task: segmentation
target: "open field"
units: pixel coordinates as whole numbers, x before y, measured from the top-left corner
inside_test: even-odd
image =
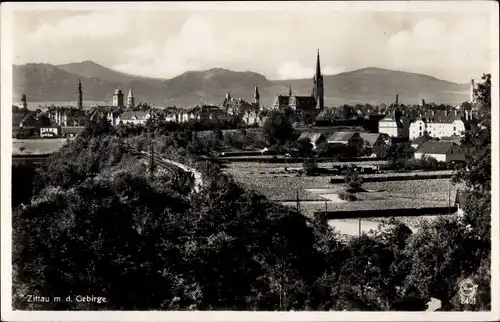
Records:
[[[356,219],[335,219],[333,220],[329,220],[328,224],[342,235],[353,236],[359,236],[360,221]],[[409,227],[414,233],[419,230],[420,226],[423,222],[431,222],[442,216],[430,216],[408,217],[403,217],[393,217],[397,220],[403,223]],[[375,231],[379,230],[379,226],[382,222],[386,222],[391,218],[372,218],[368,219],[361,219],[361,233],[365,233],[369,234],[371,230]]]
[[[234,163],[229,165],[225,171],[231,174],[237,181],[275,201],[280,201],[286,206],[296,207],[297,192],[300,202],[300,211],[307,216],[312,216],[317,211],[353,211],[407,208],[411,209],[441,207],[447,207],[454,204],[457,187],[451,183],[451,179],[409,180],[405,181],[373,182],[363,184],[363,188],[369,191],[355,194],[359,200],[348,202],[341,200],[337,194],[344,190],[344,184],[333,184],[329,183],[331,176],[299,176],[295,174],[285,172],[274,164],[261,164],[257,163],[247,164]],[[300,164],[289,165],[289,168],[293,167],[300,168]],[[370,221],[376,221],[373,217]]]
[[[58,151],[67,141],[67,139],[53,138],[55,139],[49,139],[13,139],[12,148],[12,154],[15,155],[41,154],[49,154]]]

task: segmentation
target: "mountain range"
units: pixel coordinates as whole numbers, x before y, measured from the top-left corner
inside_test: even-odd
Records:
[[[249,71],[241,72],[218,68],[201,71],[189,71],[170,79],[149,78],[122,73],[90,61],[58,65],[33,63],[13,66],[13,93],[15,103],[20,99],[21,94],[25,93],[29,102],[61,102],[76,101],[77,79],[81,79],[85,101],[111,102],[114,89],[120,88],[127,95],[129,88],[133,89],[136,103],[145,102],[158,106],[189,106],[197,104],[220,104],[228,92],[235,98],[241,98],[248,101],[252,101],[254,88],[258,85],[262,105],[271,105],[278,94],[287,94],[290,85],[294,95],[311,95],[312,79],[268,80],[264,75]],[[455,83],[420,74],[376,68],[365,68],[333,75],[324,75],[325,106],[334,106],[345,104],[388,104],[395,101],[396,94],[399,94],[399,102],[406,104],[419,104],[422,98],[427,102],[458,104],[469,99],[469,85]]]

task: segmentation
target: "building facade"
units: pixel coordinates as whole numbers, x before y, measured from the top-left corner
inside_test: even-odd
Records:
[[[379,121],[379,133],[386,134],[392,138],[408,138],[410,130],[409,131],[410,123],[408,117],[403,114],[403,112],[397,110],[389,114],[385,117]]]
[[[424,115],[422,115],[410,124],[410,139],[413,140],[418,137],[422,136],[426,133],[433,138],[450,137],[460,137],[464,135],[472,120],[470,111],[466,111],[462,113],[457,110],[452,111],[430,111]]]

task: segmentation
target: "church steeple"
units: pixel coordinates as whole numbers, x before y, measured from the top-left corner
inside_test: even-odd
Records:
[[[290,83],[289,88],[289,95],[291,98],[292,94],[292,88]]]
[[[78,83],[77,100],[77,107],[78,109],[82,109],[83,107],[83,94],[81,80],[82,79],[78,78]]]
[[[132,88],[129,88],[129,91],[127,99],[127,107],[130,108],[134,108],[135,106],[134,101],[134,97],[132,92]]]
[[[316,66],[316,71],[313,80],[313,96],[316,100],[316,108],[320,110],[324,109],[324,98],[323,79],[323,75],[321,74],[320,59],[319,50],[318,48]]]
[[[257,86],[256,84],[254,91],[254,103],[258,105],[259,105],[260,98],[260,94]]]
[[[320,61],[320,57],[319,50],[318,48],[317,54],[316,71],[315,77],[318,78],[318,77],[322,77],[321,72]]]

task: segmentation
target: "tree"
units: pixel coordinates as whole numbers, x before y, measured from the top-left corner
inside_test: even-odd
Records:
[[[356,115],[356,114],[353,107],[349,105],[343,105],[340,110],[340,115],[341,119],[347,120],[352,118],[352,117]]]
[[[299,140],[298,143],[298,152],[300,156],[307,156],[311,154],[313,149],[313,146],[309,138],[304,138],[306,139]]]
[[[268,117],[265,122],[262,130],[264,135],[267,140],[271,145],[277,143],[284,144],[288,140],[292,138],[293,128],[290,122],[286,116],[282,113],[277,111],[273,111]]]

